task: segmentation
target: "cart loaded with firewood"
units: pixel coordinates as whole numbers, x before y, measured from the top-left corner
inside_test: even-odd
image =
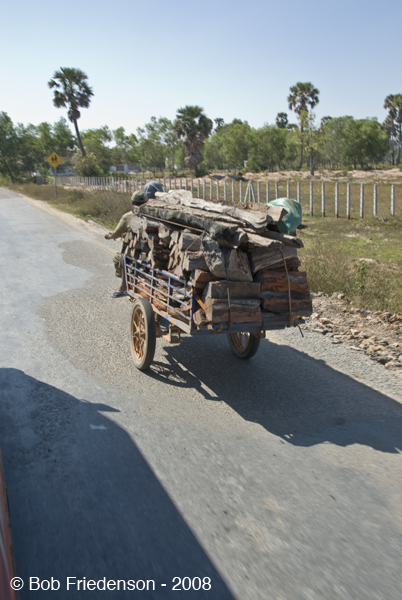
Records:
[[[244,360],[255,354],[266,331],[300,325],[311,312],[311,300],[305,271],[299,271],[300,262],[296,252],[304,244],[293,234],[281,233],[281,221],[287,213],[284,207],[258,204],[249,206],[230,205],[193,198],[190,192],[178,190],[168,193],[159,193],[156,198],[137,208],[132,220],[131,229],[123,240],[124,269],[129,297],[134,303],[131,322],[131,350],[134,363],[139,370],[147,370],[153,361],[157,336],[171,343],[180,343],[182,334],[196,335],[226,334],[233,353]]]

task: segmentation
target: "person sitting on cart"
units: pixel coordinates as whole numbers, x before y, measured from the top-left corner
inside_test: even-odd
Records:
[[[114,231],[104,235],[105,239],[116,239],[125,235],[130,229],[133,216],[133,211],[135,207],[143,204],[152,198],[155,198],[155,193],[158,191],[162,192],[163,190],[161,185],[155,181],[149,181],[144,187],[143,192],[139,191],[134,192],[132,196],[132,209],[122,216]],[[123,259],[122,252],[117,252],[113,259],[116,277],[121,278],[121,283],[118,289],[111,294],[112,298],[119,298],[127,295],[127,286],[123,269]]]

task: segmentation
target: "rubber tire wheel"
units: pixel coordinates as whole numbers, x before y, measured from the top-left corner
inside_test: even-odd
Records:
[[[150,302],[145,299],[141,298],[134,301],[130,330],[130,345],[133,362],[137,369],[144,371],[149,368],[153,361],[156,345],[156,336],[155,317]],[[133,333],[137,333],[136,338],[140,337],[142,341],[142,347],[139,352],[135,350],[134,337]],[[140,326],[141,331],[137,332]]]
[[[227,334],[227,336],[231,350],[238,358],[245,359],[249,359],[255,355],[259,347],[260,343],[260,338],[253,335],[249,333],[248,343],[246,347],[242,349],[238,346],[240,345],[236,343],[239,335],[248,335],[243,333],[237,334]]]

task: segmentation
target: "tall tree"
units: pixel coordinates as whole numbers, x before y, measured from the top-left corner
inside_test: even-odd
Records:
[[[124,127],[119,127],[113,131],[113,138],[115,145],[112,149],[112,155],[114,164],[123,164],[128,163],[135,166],[139,159],[138,144],[138,140],[135,134],[126,134]]]
[[[178,142],[173,130],[173,125],[171,121],[164,117],[157,118],[152,116],[149,123],[146,123],[143,128],[137,128],[139,142],[140,160],[142,168],[149,169],[153,172],[155,176],[157,170],[163,170],[167,161],[170,166],[174,168],[175,158],[175,153],[177,149]]]
[[[393,167],[395,163],[395,145],[398,146],[397,142],[396,144],[397,134],[394,119],[388,114],[382,125],[382,129],[386,134],[388,138],[389,142],[389,148],[391,159],[391,163]]]
[[[307,113],[317,105],[319,101],[319,90],[313,86],[311,82],[299,82],[290,88],[290,93],[287,99],[288,103],[289,109],[294,111],[299,117],[301,136],[301,146],[300,169],[303,164],[303,125],[302,121],[304,120],[301,116],[303,111]]]
[[[198,106],[186,106],[177,110],[176,119],[173,126],[178,139],[183,139],[183,144],[185,151],[185,162],[188,168],[192,170],[197,168],[203,159],[202,153],[204,142],[209,136],[213,126],[213,122],[204,113],[202,108]]]
[[[389,122],[391,122],[397,132],[398,152],[397,159],[397,163],[399,163],[401,159],[402,141],[402,94],[391,94],[386,97],[384,104],[384,108],[388,110],[388,116]]]
[[[83,156],[85,156],[85,150],[81,140],[77,122],[81,115],[79,108],[88,108],[93,95],[93,91],[88,85],[86,80],[88,79],[87,75],[81,70],[72,68],[62,68],[58,71],[55,71],[53,77],[48,83],[49,88],[55,88],[53,102],[57,108],[63,107],[68,108],[68,118],[74,125],[79,146]]]
[[[11,179],[12,183],[15,183],[15,175],[18,169],[17,167],[18,151],[18,138],[12,121],[6,112],[0,112],[0,173],[7,174]]]
[[[276,126],[279,128],[283,128],[283,129],[287,128],[288,124],[288,118],[287,113],[283,112],[281,112],[277,114],[276,121]]]
[[[87,151],[93,155],[102,171],[106,173],[108,172],[113,161],[112,149],[110,148],[110,144],[113,140],[113,135],[111,130],[105,125],[99,128],[84,130],[82,136]],[[92,161],[88,161],[88,165],[92,165]]]

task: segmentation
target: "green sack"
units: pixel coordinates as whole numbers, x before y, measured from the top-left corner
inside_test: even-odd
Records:
[[[279,198],[269,202],[268,205],[270,206],[283,207],[287,212],[277,224],[278,228],[281,233],[294,233],[302,221],[302,209],[300,203],[293,199],[287,198]]]

